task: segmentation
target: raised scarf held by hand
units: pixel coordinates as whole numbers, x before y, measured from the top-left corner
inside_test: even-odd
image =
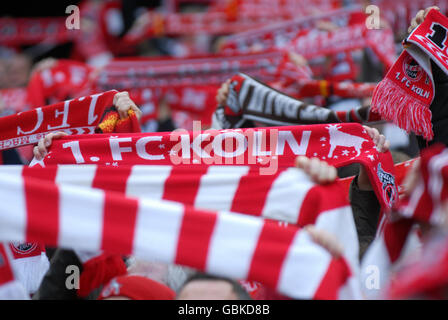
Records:
[[[139,164],[146,165],[186,165],[206,170],[208,165],[246,165],[252,167],[264,176],[274,175],[282,168],[292,167],[297,156],[317,157],[337,167],[348,165],[352,163],[360,163],[366,168],[376,194],[385,208],[390,208],[398,194],[395,183],[393,163],[390,152],[382,153],[377,150],[374,143],[361,125],[354,123],[346,124],[256,128],[225,130],[216,130],[157,133],[85,135],[74,137],[65,137],[53,141],[49,154],[43,160],[32,162],[41,166],[61,164],[100,164],[116,167]]]
[[[106,109],[112,105],[113,98],[118,91],[115,90],[105,92],[58,103],[15,114],[7,117],[0,118],[0,150],[3,150],[36,143],[48,133],[58,131],[63,131],[71,135],[78,134],[94,133],[97,131],[108,133],[115,132],[141,132],[137,117],[131,112],[128,119],[119,120],[118,114],[114,108]]]
[[[448,75],[448,57],[446,41],[448,30],[448,19],[436,10],[431,10],[422,24],[414,30],[404,42],[405,49],[383,80],[379,83],[374,92],[372,103],[372,110],[380,114],[385,119],[393,122],[406,131],[412,131],[430,142],[434,137],[431,120],[432,116],[430,106],[434,99],[436,93],[431,68],[431,60],[439,66]]]
[[[357,256],[357,241],[352,238],[344,256],[336,258],[311,240],[309,235],[295,226],[246,215],[224,211],[201,210],[175,202],[127,197],[117,192],[105,191],[87,187],[60,184],[36,178],[26,178],[16,174],[5,174],[6,179],[0,180],[0,201],[6,201],[14,205],[0,207],[0,241],[41,241],[49,245],[72,248],[89,252],[101,251],[134,256],[138,258],[188,266],[204,272],[232,278],[259,281],[283,294],[294,298],[315,299],[359,298],[359,284],[356,279],[357,267],[352,257]],[[350,208],[342,195],[332,191],[331,196],[346,202],[337,204],[333,201],[331,210],[320,211],[319,218],[328,215],[327,227],[332,228],[344,221],[343,227],[347,227],[347,220],[341,216],[352,219]],[[25,204],[41,202],[39,209]],[[315,211],[315,206],[307,206],[308,210]],[[300,185],[306,179],[295,179]],[[351,235],[357,235],[352,224]],[[301,175],[300,170],[291,168],[295,173]],[[298,197],[306,195],[299,192]]]

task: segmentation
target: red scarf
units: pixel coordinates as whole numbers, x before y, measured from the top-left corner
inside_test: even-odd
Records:
[[[443,59],[448,59],[448,55],[445,49],[441,49],[438,45],[446,48],[445,44],[435,43],[445,39],[439,39],[439,32],[448,29],[448,19],[436,10],[431,10],[423,23],[412,32],[405,42],[405,49],[384,79],[380,82],[375,90],[372,101],[372,110],[381,114],[384,119],[392,121],[407,132],[412,131],[429,141],[433,139],[434,134],[432,128],[430,106],[434,98],[435,92],[430,62],[431,58],[448,75],[448,62]],[[436,32],[432,27],[441,28]]]
[[[446,147],[442,145],[435,145],[422,151],[421,157],[418,183],[408,199],[403,200],[398,210],[398,215],[394,220],[390,219],[386,220],[385,225],[381,229],[379,236],[371,245],[363,260],[364,269],[371,265],[378,265],[381,278],[381,287],[388,283],[393,264],[404,256],[406,247],[415,248],[418,244],[418,239],[413,228],[416,222],[428,223],[438,227],[446,223],[446,215],[442,205],[448,199],[446,188],[448,161],[448,153]],[[428,283],[414,283],[415,287],[405,278],[401,278],[397,288],[392,282],[392,295],[400,296],[405,294],[404,289],[419,289],[435,284],[427,277]],[[419,276],[429,276],[425,273],[421,274],[418,266],[414,274],[410,273],[406,275],[417,281]],[[434,277],[440,276],[439,269],[435,269]]]
[[[120,120],[117,111],[111,111],[105,114],[106,108],[112,105],[113,98],[117,91],[113,90],[107,92],[58,103],[48,106],[36,108],[36,109],[0,118],[1,135],[3,139],[0,143],[0,150],[36,143],[48,133],[58,131],[63,131],[69,134],[77,134],[94,133],[97,126],[104,132],[140,132],[140,127],[138,121],[135,116],[130,114],[129,120]]]

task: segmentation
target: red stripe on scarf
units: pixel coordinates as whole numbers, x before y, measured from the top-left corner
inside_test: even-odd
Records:
[[[57,174],[57,168],[56,166],[52,166],[47,168],[44,169],[46,170],[34,170],[32,167],[24,166],[22,168],[22,176],[25,178],[32,178],[44,180],[54,182],[56,178]]]
[[[345,197],[335,197],[327,196],[340,191],[339,185],[335,184],[331,184],[333,185],[323,186],[317,185],[310,189],[307,194],[300,209],[298,222],[297,224],[302,227],[306,225],[315,223],[319,215],[323,212],[342,207],[348,205],[348,199]]]
[[[94,188],[98,188],[104,190],[114,191],[122,193],[126,193],[126,183],[131,173],[132,167],[127,167],[113,168],[116,169],[112,174],[106,167],[102,166],[98,166],[96,170],[95,176],[91,186]]]
[[[273,183],[283,171],[284,169],[278,170],[275,174],[263,176],[263,179],[255,179],[252,175],[258,171],[256,167],[251,167],[248,175],[244,176],[241,178],[233,199],[232,205],[230,210],[234,212],[242,212],[259,216],[262,213],[266,198],[270,190]],[[260,195],[265,201],[253,201],[259,199]],[[253,192],[256,188],[257,193]]]
[[[0,118],[0,136],[3,140],[0,143],[0,150],[5,149],[13,148],[24,145],[33,144],[50,132],[58,131],[62,130],[70,134],[93,133],[95,128],[99,123],[106,107],[111,106],[115,95],[118,91],[112,90],[103,93],[57,103],[16,114]]]
[[[104,219],[102,241],[101,247],[104,251],[112,253],[121,253],[132,252],[133,246],[133,241],[135,230],[136,221],[138,209],[138,200],[128,198],[123,201],[115,201],[117,194],[113,192],[105,192],[104,211]]]
[[[289,226],[284,227],[280,233],[278,229],[278,222],[266,221],[258,239],[257,246],[253,255],[249,273],[247,279],[264,279],[263,284],[275,289],[279,278],[283,263],[293,240],[297,233],[297,229]],[[269,264],[265,263],[269,260]]]
[[[165,186],[163,196],[162,198],[165,200],[179,201],[186,204],[193,205],[197,194],[199,189],[201,177],[207,172],[208,168],[207,166],[200,167],[196,167],[195,170],[191,170],[191,174],[187,175],[183,174],[176,174],[183,172],[186,168],[178,167],[174,166],[169,176],[165,182]]]
[[[408,235],[414,222],[414,221],[406,219],[401,219],[395,222],[387,223],[384,228],[384,240],[386,247],[388,251],[391,262],[395,262],[400,256]]]
[[[189,208],[185,208],[180,231],[179,236],[176,258],[175,259],[176,263],[181,262],[185,263],[197,269],[202,270],[206,269],[207,258],[210,242],[216,222],[217,218],[216,214],[210,214],[198,215],[197,212],[207,213],[205,211],[195,210]]]
[[[322,279],[326,280],[322,282],[316,291],[315,297],[327,295],[329,300],[333,300],[338,298],[338,294],[340,289],[339,283],[349,277],[351,273],[350,269],[345,260],[339,259],[332,259],[325,275]]]
[[[26,241],[29,242],[38,241],[44,243],[57,243],[58,239],[59,217],[59,190],[57,186],[51,183],[45,193],[40,192],[39,185],[34,178],[31,178],[25,174],[24,177],[24,193],[26,197],[27,218],[26,233]],[[42,215],[42,210],[45,210],[46,214]]]

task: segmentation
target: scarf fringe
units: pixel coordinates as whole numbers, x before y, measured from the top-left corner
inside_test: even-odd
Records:
[[[391,121],[407,132],[413,131],[415,134],[423,136],[426,140],[431,141],[434,136],[431,120],[432,114],[428,106],[427,106],[412,96],[408,94],[391,80],[384,78],[375,89],[371,105],[372,109],[371,110],[378,113],[386,120]]]

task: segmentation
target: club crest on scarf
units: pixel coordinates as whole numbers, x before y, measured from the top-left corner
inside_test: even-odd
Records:
[[[37,244],[35,243],[31,243],[27,242],[23,243],[19,243],[15,242],[16,243],[11,243],[10,247],[12,250],[14,254],[24,255],[28,255],[32,252],[37,248]]]
[[[403,64],[403,70],[404,74],[408,77],[408,79],[415,82],[420,80],[425,72],[424,72],[423,68],[419,66],[419,64],[410,56],[408,56],[404,59]]]
[[[387,172],[382,169],[381,163],[378,163],[377,169],[377,173],[380,183],[382,184],[383,198],[389,205],[389,207],[392,207],[395,202],[397,198],[395,179],[393,175]]]

